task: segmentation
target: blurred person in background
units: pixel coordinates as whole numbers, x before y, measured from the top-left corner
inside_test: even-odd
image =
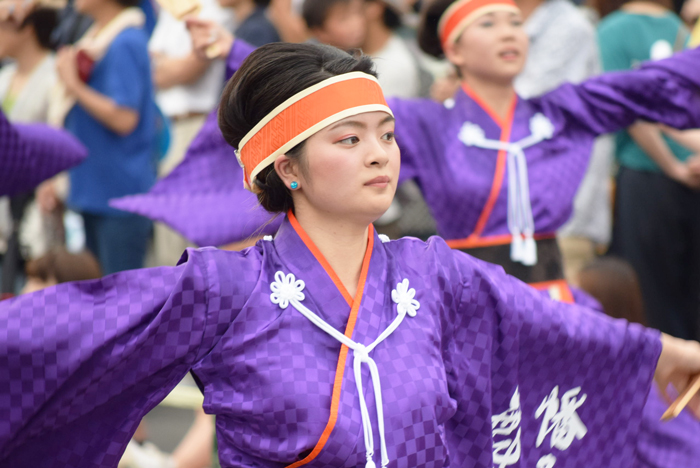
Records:
[[[266,12],[271,0],[219,0],[219,3],[223,8],[232,8],[235,21],[237,25],[234,34],[249,43],[258,46],[272,42],[278,42],[281,40],[280,36],[272,22],[268,18]]]
[[[301,13],[303,6],[303,0],[271,0],[266,12],[268,17],[278,32],[282,41],[286,42],[299,43],[304,42],[309,39],[309,32]]]
[[[302,14],[313,40],[339,48],[346,51],[357,49],[364,45],[367,35],[367,22],[364,11],[364,0],[304,0]]]
[[[149,42],[149,50],[152,62],[153,79],[156,89],[155,99],[160,109],[170,122],[171,141],[169,149],[163,160],[159,164],[158,173],[159,177],[164,177],[181,161],[187,148],[211,111],[216,107],[221,90],[225,71],[225,63],[220,60],[211,61],[199,57],[193,52],[191,40],[184,21],[177,20],[166,9],[161,9],[154,32]],[[190,242],[161,223],[154,223],[154,260],[156,265],[174,265]],[[216,0],[202,0],[198,18],[212,20],[228,30],[233,30],[233,21],[230,10],[222,8]]]
[[[579,83],[592,76],[599,75],[602,69],[597,45],[595,27],[584,11],[569,0],[515,0],[523,14],[525,31],[529,39],[529,48],[525,66],[515,81],[515,88],[519,96],[526,98],[534,97],[548,92],[565,83]],[[574,200],[574,209],[571,219],[557,231],[557,240],[561,250],[565,279],[576,285],[577,272],[594,258],[597,251],[604,250],[610,242],[612,224],[611,201],[611,184],[610,177],[614,144],[611,136],[606,135],[598,138],[594,144],[588,169]]]
[[[681,13],[682,18],[693,28],[690,40],[689,41],[689,47],[695,47],[700,46],[700,0],[686,0],[683,6]]]
[[[48,8],[35,8],[19,24],[12,20],[0,21],[0,59],[11,59],[11,62],[0,71],[0,100],[5,115],[13,122],[47,122],[48,113],[49,95],[57,79],[51,35],[57,21],[57,10]]]
[[[25,123],[47,123],[50,93],[57,81],[53,48],[52,33],[57,23],[58,10],[39,6],[31,2],[19,2],[4,0],[3,8],[16,7],[16,13],[0,21],[0,59],[10,59],[9,64],[0,70],[0,104],[9,121]],[[42,214],[33,198],[33,191],[10,198],[0,197],[0,252],[7,253],[7,248],[16,250],[7,256],[8,262],[2,262],[3,289],[5,293],[15,292],[24,261],[44,255],[51,247],[63,244],[62,213],[58,211],[53,214]]]
[[[366,0],[364,9],[367,26],[367,34],[362,48],[362,52],[373,58],[376,65],[379,82],[385,95],[409,98],[419,97],[424,89],[421,89],[421,73],[422,67],[417,54],[410,48],[405,39],[398,35],[396,31],[402,26],[402,5],[396,0]]]
[[[108,199],[148,191],[155,181],[156,169],[153,146],[155,139],[155,108],[144,15],[137,0],[77,0],[75,6],[78,11],[92,18],[95,22],[75,47],[65,47],[58,52],[57,67],[61,88],[55,91],[50,118],[55,124],[62,124],[88,148],[89,156],[81,165],[70,171],[70,187],[67,204],[83,216],[87,248],[97,257],[105,274],[142,267],[151,230],[150,220],[108,207]],[[51,212],[55,207],[49,186],[42,203],[44,209]]]
[[[620,166],[616,181],[615,212],[611,253],[630,262],[639,277],[649,324],[669,334],[690,339],[698,339],[698,319],[700,315],[700,191],[700,174],[697,151],[691,147],[692,141],[676,141],[675,134],[667,135],[662,126],[640,121],[616,135],[616,159]],[[598,29],[598,39],[604,70],[609,71],[631,70],[646,62],[665,58],[685,48],[690,34],[681,20],[671,9],[672,5],[667,0],[647,1],[601,0],[597,5],[602,19]],[[691,131],[685,136],[690,140],[697,139]]]

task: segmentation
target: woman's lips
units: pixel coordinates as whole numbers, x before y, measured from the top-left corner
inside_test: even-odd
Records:
[[[366,186],[377,187],[385,187],[389,184],[390,180],[391,179],[387,176],[379,176],[365,183]]]
[[[520,55],[520,54],[517,50],[509,49],[499,53],[499,56],[506,61],[513,61],[518,59]]]

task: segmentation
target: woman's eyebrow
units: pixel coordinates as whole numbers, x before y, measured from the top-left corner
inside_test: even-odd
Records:
[[[367,129],[367,124],[361,121],[357,120],[345,120],[340,122],[339,122],[329,128],[329,130],[333,130],[341,127],[346,126],[354,127],[362,129]],[[391,115],[387,115],[378,125],[383,125],[389,122],[395,121],[395,118]]]
[[[362,129],[366,129],[367,125],[363,122],[354,120],[348,120],[346,121],[342,121],[330,127],[329,130],[331,130],[344,126],[349,126],[358,128]]]

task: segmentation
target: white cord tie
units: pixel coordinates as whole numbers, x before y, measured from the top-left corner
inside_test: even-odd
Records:
[[[530,266],[537,264],[537,247],[534,238],[535,229],[530,197],[528,171],[524,149],[551,138],[554,132],[554,128],[550,120],[541,113],[537,113],[530,120],[530,127],[531,135],[515,143],[487,139],[482,128],[476,124],[465,122],[460,130],[459,138],[466,146],[474,146],[486,149],[503,150],[507,152],[508,192],[508,227],[512,237],[511,248],[511,260]]]
[[[402,280],[391,293],[393,302],[397,304],[397,316],[372,344],[367,346],[357,343],[332,327],[301,303],[305,297],[302,291],[306,284],[301,280],[297,280],[292,273],[285,275],[279,270],[275,274],[275,281],[269,286],[272,292],[270,296],[271,302],[285,309],[291,304],[295,309],[317,326],[353,351],[353,370],[359,398],[367,462],[364,468],[376,468],[374,460],[374,441],[371,421],[365,398],[362,375],[362,365],[367,364],[372,381],[374,392],[381,451],[381,464],[382,468],[386,467],[389,463],[386,446],[383,405],[379,372],[378,366],[370,354],[376,347],[396,330],[406,315],[414,317],[421,304],[415,298],[416,290],[409,287],[408,279]]]

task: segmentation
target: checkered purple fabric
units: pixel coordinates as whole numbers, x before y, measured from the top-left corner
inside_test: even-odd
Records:
[[[531,202],[537,233],[552,233],[564,224],[571,215],[573,200],[587,167],[593,141],[597,135],[625,128],[638,119],[661,122],[676,128],[700,128],[700,50],[695,49],[664,60],[643,65],[638,71],[608,74],[590,79],[579,85],[568,84],[538,98],[518,101],[510,137],[512,143],[531,135],[529,124],[532,116],[540,112],[549,119],[554,127],[553,137],[526,149]],[[389,103],[396,117],[396,136],[402,155],[401,179],[415,178],[436,221],[439,234],[446,239],[460,239],[468,237],[473,231],[489,196],[496,167],[497,151],[467,146],[457,137],[465,121],[479,125],[489,140],[500,140],[501,128],[480,105],[460,90],[451,109],[430,101],[392,99]],[[506,172],[495,206],[482,235],[487,236],[507,234],[507,195],[508,177]]]
[[[38,124],[10,124],[0,111],[0,196],[11,195],[30,190],[40,183],[61,171],[77,165],[86,157],[87,153],[84,147],[66,132]]]
[[[119,273],[97,281],[62,285],[0,303],[0,467],[114,467],[140,417],[155,405],[191,367],[203,387],[205,411],[215,414],[222,467],[283,467],[310,453],[327,423],[340,344],[291,307],[282,309],[270,301],[270,285],[277,270],[306,281],[304,304],[337,330],[345,330],[350,306],[287,220],[273,241],[263,241],[240,253],[213,249],[189,250],[181,266]],[[534,468],[542,457],[555,456],[559,467],[635,467],[635,449],[643,409],[660,346],[657,333],[580,308],[553,302],[492,266],[450,249],[437,237],[426,243],[410,238],[383,244],[376,238],[353,339],[362,345],[372,343],[397,315],[390,291],[407,278],[421,307],[371,353],[380,371],[390,467],[494,467],[492,417],[507,410],[516,390],[520,393],[520,454],[510,466]],[[320,455],[307,466],[354,467],[364,465],[365,449],[351,352],[345,367],[337,423]],[[579,386],[586,399],[575,411],[588,432],[564,449],[534,442],[543,423],[535,411],[556,385],[563,393]],[[369,414],[376,414],[371,380],[365,367],[363,375]]]

